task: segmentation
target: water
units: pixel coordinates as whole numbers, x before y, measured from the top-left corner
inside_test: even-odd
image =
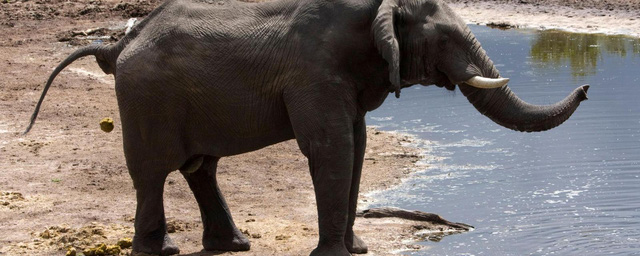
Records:
[[[409,181],[395,189],[374,195],[379,200],[370,207],[392,206],[438,213],[452,221],[468,223],[476,227],[475,231],[446,237],[440,242],[419,242],[431,248],[424,251],[406,253],[414,255],[640,255],[640,103],[640,40],[621,37],[571,34],[561,32],[516,30],[503,31],[472,25],[473,31],[504,77],[511,78],[510,88],[527,102],[538,104],[555,103],[581,84],[591,84],[588,101],[583,102],[574,115],[561,126],[543,133],[519,133],[502,128],[477,112],[460,92],[450,92],[434,86],[405,88],[400,99],[390,97],[381,108],[368,115],[368,124],[376,125],[385,130],[393,130],[413,134],[426,141],[418,143],[428,156],[420,170]]]

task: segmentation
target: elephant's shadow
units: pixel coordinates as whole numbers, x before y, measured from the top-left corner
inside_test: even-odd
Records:
[[[188,254],[180,254],[178,255],[185,256],[206,256],[217,255],[221,255],[229,252],[221,251],[210,251],[202,250],[202,251],[190,253]]]

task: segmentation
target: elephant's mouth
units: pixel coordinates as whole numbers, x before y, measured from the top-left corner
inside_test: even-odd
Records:
[[[445,73],[439,70],[440,69],[434,69],[436,70],[434,73],[433,80],[432,84],[434,84],[439,87],[443,87],[447,89],[448,90],[455,90],[456,85],[457,83],[451,80],[449,76]]]

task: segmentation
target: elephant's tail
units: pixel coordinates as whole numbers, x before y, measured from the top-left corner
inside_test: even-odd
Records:
[[[46,94],[56,76],[65,68],[73,62],[78,59],[82,57],[91,55],[95,56],[100,66],[105,73],[113,73],[113,64],[106,58],[111,47],[107,46],[99,45],[91,45],[77,50],[70,55],[61,63],[57,66],[50,76],[45,86],[40,98],[32,115],[28,126],[23,134],[25,134],[30,131],[34,124],[43,101]]]

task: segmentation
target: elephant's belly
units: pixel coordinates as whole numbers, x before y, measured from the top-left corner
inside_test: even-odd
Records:
[[[239,154],[252,151],[290,139],[295,137],[286,111],[268,111],[257,109],[244,109],[240,107],[219,106],[215,108],[192,108],[184,113],[188,115],[181,124],[180,137],[184,138],[184,147],[189,148],[188,153],[193,154],[206,154],[220,157]],[[195,109],[203,110],[203,112],[197,111]]]
[[[260,133],[252,134],[252,136],[243,137],[233,136],[215,136],[205,139],[208,143],[209,146],[205,146],[206,150],[205,154],[221,157],[239,154],[257,150],[280,142],[295,138],[293,131],[290,127],[286,127],[279,129]]]

